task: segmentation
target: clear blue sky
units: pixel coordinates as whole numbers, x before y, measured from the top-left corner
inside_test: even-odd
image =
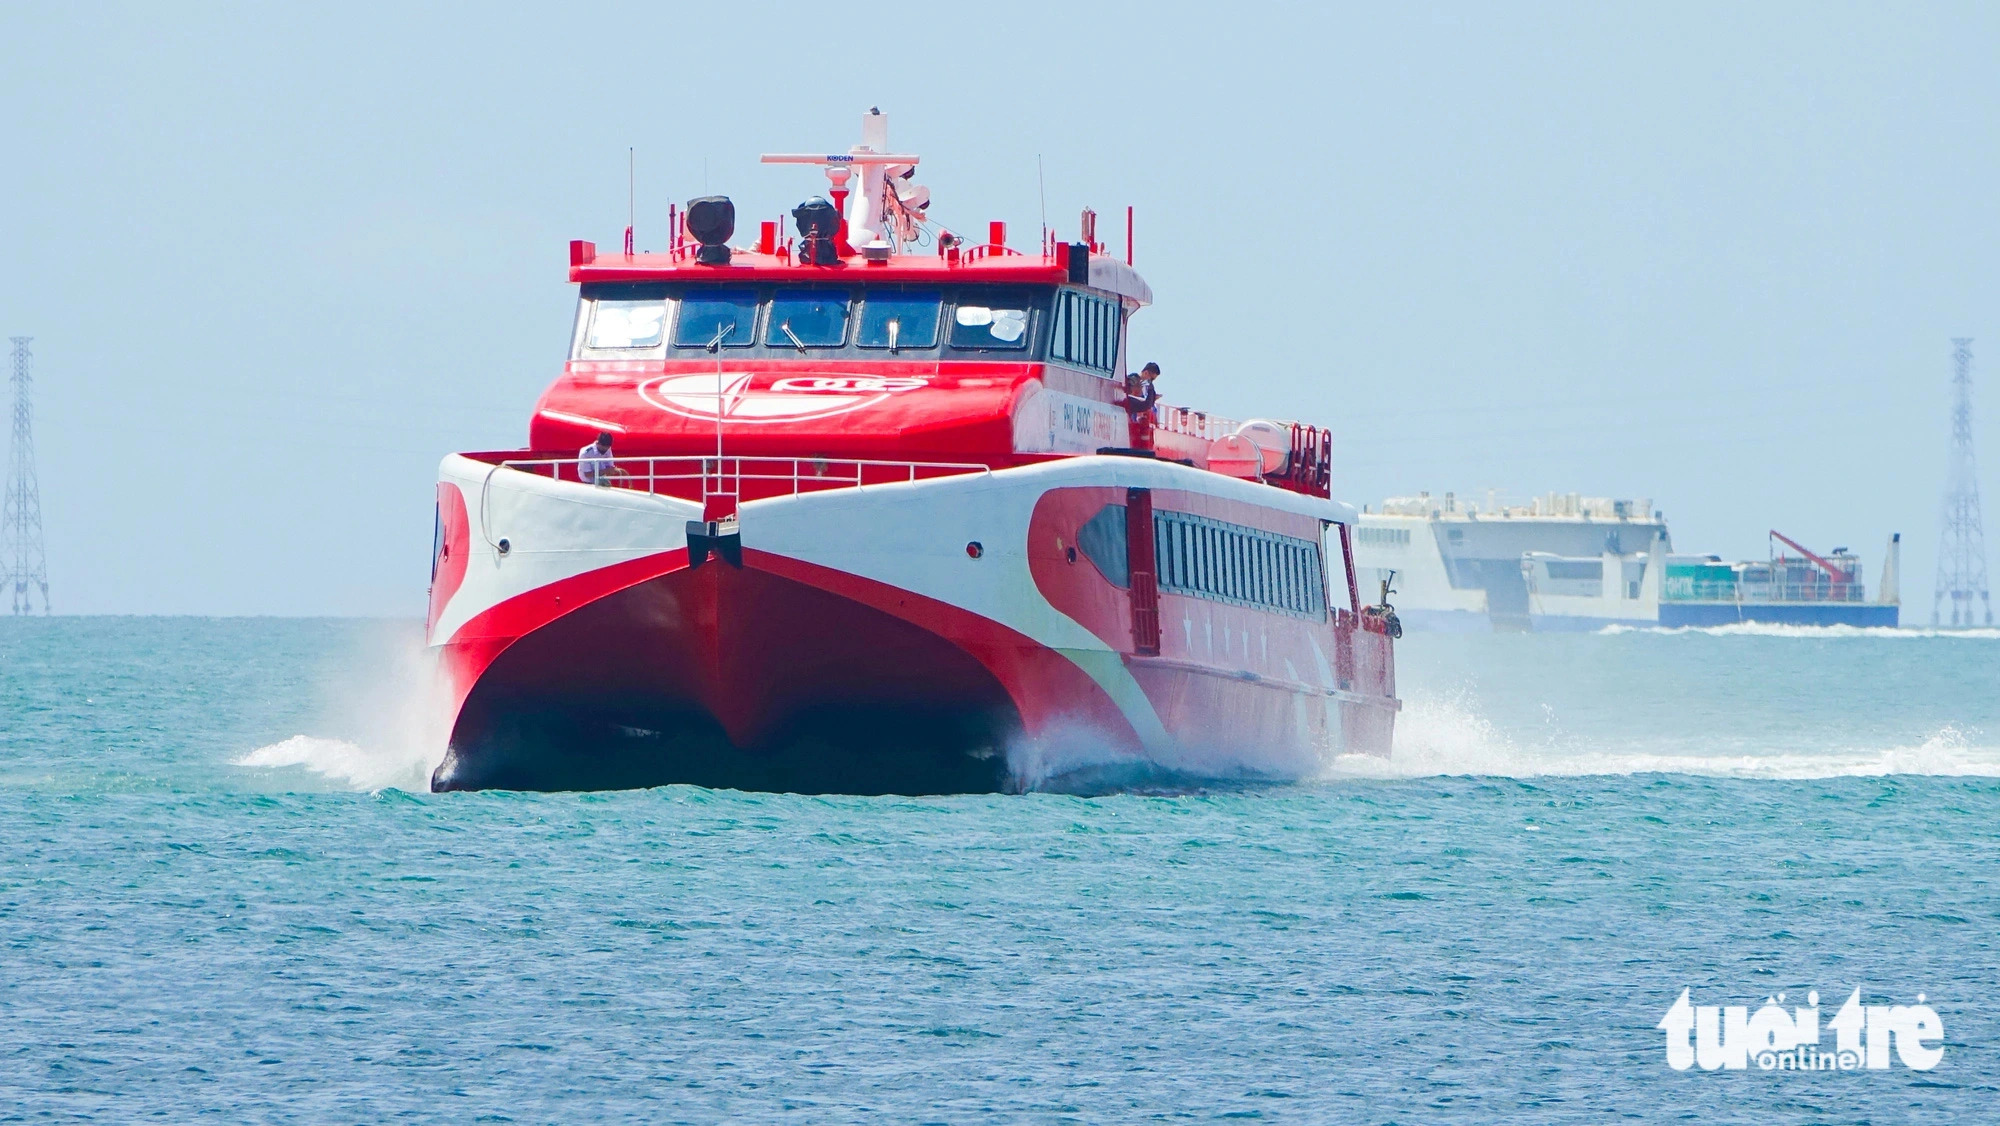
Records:
[[[616,244],[625,221],[625,148],[638,147],[640,245],[659,245],[668,201],[726,191],[748,218],[777,214],[819,188],[810,173],[757,166],[758,152],[849,146],[869,104],[892,113],[892,140],[923,155],[938,217],[964,230],[996,217],[1035,237],[1039,153],[1052,223],[1069,233],[1081,206],[1139,210],[1138,260],[1160,299],[1134,326],[1135,358],[1160,361],[1171,398],[1225,413],[1323,419],[1338,435],[1336,493],[1359,503],[1418,489],[1652,495],[1683,548],[1762,556],[1765,528],[1864,552],[1872,574],[1889,531],[1906,532],[1906,620],[1928,620],[1952,335],[1977,336],[1988,510],[2000,456],[2000,209],[1995,209],[1998,10],[1982,5],[1470,5],[1398,10],[1297,5],[568,5],[547,7],[347,3],[309,14],[292,5],[12,5],[0,29],[0,332],[37,338],[41,470],[53,594],[60,612],[422,614],[436,462],[447,450],[518,446],[535,396],[560,369],[574,298],[564,279],[566,239]]]

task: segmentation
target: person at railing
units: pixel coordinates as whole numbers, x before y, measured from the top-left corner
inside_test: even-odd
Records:
[[[1128,412],[1130,425],[1130,449],[1152,450],[1154,446],[1155,407],[1160,397],[1154,383],[1161,371],[1157,363],[1149,362],[1137,373],[1129,373],[1126,380],[1124,404]]]
[[[610,484],[612,478],[624,475],[615,465],[612,456],[613,435],[607,431],[599,433],[594,441],[580,450],[578,457],[578,477],[585,484]]]

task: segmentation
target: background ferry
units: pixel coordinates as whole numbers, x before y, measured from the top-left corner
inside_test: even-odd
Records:
[[[1618,626],[1679,628],[1758,622],[1803,625],[1896,626],[1899,622],[1900,535],[1891,536],[1875,598],[1868,597],[1862,561],[1843,547],[1821,555],[1773,529],[1768,559],[1730,562],[1717,555],[1674,554],[1665,518],[1646,498],[1634,501],[1551,493],[1522,505],[1461,505],[1453,492],[1438,500],[1422,493],[1385,501],[1380,514],[1364,511],[1356,536],[1356,558],[1365,580],[1378,584],[1393,577],[1395,609],[1407,629],[1443,631],[1576,631]]]
[[[1387,499],[1379,512],[1363,511],[1356,533],[1356,561],[1364,581],[1377,588],[1394,573],[1396,612],[1407,629],[1446,632],[1523,631],[1533,628],[1528,579],[1522,560],[1531,553],[1596,560],[1605,555],[1622,556],[1672,547],[1663,513],[1652,510],[1650,499],[1627,500],[1553,493],[1511,506],[1489,492],[1484,502],[1465,503],[1453,492],[1435,498],[1429,493]],[[1611,606],[1594,608],[1616,621],[1639,616],[1621,582],[1608,588]]]

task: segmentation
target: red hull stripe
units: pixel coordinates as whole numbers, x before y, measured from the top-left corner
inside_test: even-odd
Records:
[[[452,712],[455,717],[475,682],[514,641],[567,613],[616,592],[686,567],[687,550],[679,548],[575,575],[504,600],[472,617],[454,633],[443,653],[453,692]]]
[[[1137,731],[1102,686],[1072,660],[1012,628],[952,605],[870,579],[781,555],[745,548],[745,564],[828,591],[926,628],[971,654],[996,677],[1014,701],[1029,735],[1047,735],[1082,729],[1119,751],[1136,752],[1141,747]]]
[[[967,652],[992,674],[1012,699],[1030,736],[1085,731],[1112,749],[1136,753],[1141,744],[1135,729],[1102,686],[1074,662],[1020,632],[969,611],[888,584],[769,552],[745,549],[744,566],[820,589],[921,627]],[[595,601],[686,567],[686,549],[677,549],[574,576],[506,600],[470,619],[444,648],[454,693],[453,711],[456,715],[476,682],[510,646],[520,638]],[[706,566],[727,566],[717,559]]]

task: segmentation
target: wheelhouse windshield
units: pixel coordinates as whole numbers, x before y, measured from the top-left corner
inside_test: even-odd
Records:
[[[745,347],[755,343],[755,324],[759,301],[757,294],[751,291],[705,290],[686,294],[683,298],[672,341],[676,347],[705,348],[721,334],[723,347]]]
[[[863,303],[855,341],[861,348],[930,349],[937,345],[941,293],[934,291],[917,291],[901,292],[870,292]]]
[[[759,286],[735,280],[696,283],[584,285],[572,341],[572,360],[700,356],[713,342],[736,353],[779,359],[850,357],[858,359],[919,356],[1017,362],[1042,357],[1049,347],[1047,328],[1056,288],[1021,285],[958,286],[875,281],[862,277]]]
[[[664,329],[666,304],[663,299],[641,300],[623,300],[605,299],[594,303],[585,346],[594,349],[652,348],[660,344]]]
[[[848,298],[845,293],[820,290],[779,290],[773,297],[765,334],[765,343],[770,347],[837,348],[844,345],[848,315]]]
[[[956,348],[988,350],[1024,350],[1029,344],[1029,311],[1006,296],[968,294],[960,299],[954,311],[949,343]]]

